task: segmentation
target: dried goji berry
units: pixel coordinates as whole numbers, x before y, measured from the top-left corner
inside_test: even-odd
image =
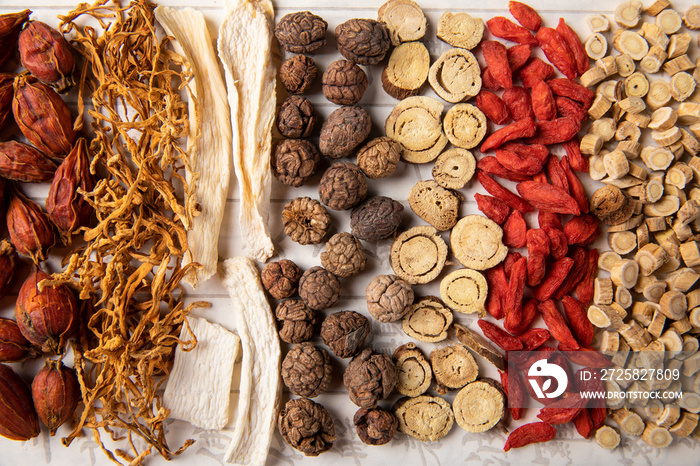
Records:
[[[502,88],[500,85],[494,78],[488,69],[488,67],[484,67],[481,74],[482,84],[482,89],[486,89],[492,91],[496,91]]]
[[[580,211],[576,202],[567,192],[560,188],[549,184],[539,183],[532,181],[524,181],[517,184],[516,188],[521,197],[530,205],[538,209],[545,210],[556,213],[579,215]]]
[[[482,89],[476,98],[476,105],[485,115],[485,116],[495,124],[501,125],[506,123],[510,118],[507,107],[500,97],[488,90]]]
[[[504,321],[504,327],[511,335],[520,335],[527,330],[536,317],[537,315],[537,301],[534,299],[528,299],[522,307],[521,320],[517,323],[512,323],[508,321]]]
[[[533,156],[543,164],[548,160],[549,155],[549,151],[546,146],[537,144],[526,144],[515,142],[510,142],[501,146],[503,149],[515,152],[521,156]]]
[[[490,175],[516,182],[529,180],[531,178],[529,175],[519,174],[511,171],[502,166],[495,156],[484,156],[477,163],[477,168],[482,171]]]
[[[546,145],[557,144],[567,141],[577,134],[581,126],[581,122],[570,117],[564,117],[551,120],[537,121],[536,126],[537,130],[535,136],[527,140],[528,143],[535,144],[542,144]]]
[[[521,44],[528,44],[537,45],[538,41],[532,34],[532,33],[525,28],[516,24],[507,18],[501,16],[497,16],[488,20],[486,23],[488,28],[492,35],[504,39]]]
[[[488,175],[481,171],[477,173],[477,177],[482,186],[493,196],[502,201],[512,208],[521,212],[522,213],[526,213],[533,210],[532,206],[518,196],[502,186]]]
[[[558,342],[566,344],[568,348],[575,348],[580,346],[573,336],[567,324],[562,315],[556,307],[555,303],[550,299],[546,299],[538,304],[538,309],[542,315],[545,323],[551,334]],[[569,258],[565,258],[554,264],[553,271],[557,263],[561,263],[568,260],[569,267],[573,261]]]
[[[546,442],[555,438],[557,432],[555,428],[544,422],[535,422],[520,426],[510,433],[505,444],[504,449],[506,452],[513,448],[519,448],[534,443]]]
[[[550,87],[555,95],[566,97],[582,104],[584,109],[587,111],[590,107],[595,97],[595,93],[591,90],[569,79],[563,78],[549,79],[547,83]]]
[[[576,247],[571,255],[574,262],[567,276],[555,293],[554,296],[555,299],[560,299],[573,290],[583,277],[587,266],[588,255],[586,250],[580,247]],[[571,320],[568,321],[570,322],[573,332],[573,324],[571,324]],[[579,339],[579,343],[583,343]],[[576,335],[575,330],[574,333]]]
[[[546,211],[538,211],[538,223],[541,228],[548,226],[557,229],[562,230],[563,228],[561,220],[558,214]]]
[[[523,87],[515,86],[504,91],[502,95],[502,99],[506,105],[512,118],[516,121],[526,119],[534,119],[534,114],[532,108],[531,99],[529,94]]]
[[[557,349],[562,352],[568,360],[576,364],[593,368],[606,368],[612,366],[612,361],[607,356],[595,349],[582,346],[575,348],[574,345],[567,343],[560,342]]]
[[[503,144],[512,140],[530,137],[535,134],[536,128],[535,121],[531,118],[524,118],[499,129],[490,135],[482,144],[480,148],[481,152],[484,153],[491,149],[499,148]]]
[[[479,319],[477,323],[481,329],[485,336],[505,351],[520,351],[523,347],[522,342],[517,338],[510,335],[499,327],[485,320]]]
[[[509,64],[512,72],[516,71],[527,63],[532,53],[533,47],[529,44],[519,44],[508,48],[507,52]]]
[[[579,122],[583,122],[588,118],[587,111],[583,107],[583,106],[569,98],[560,96],[555,96],[555,103],[557,111],[557,115],[562,118],[567,117],[571,118]]]
[[[531,97],[533,112],[538,120],[552,120],[556,118],[557,112],[554,96],[549,87],[544,81],[538,81],[531,89]]]
[[[549,226],[544,226],[543,229],[549,238],[550,244],[550,254],[554,260],[558,260],[567,255],[568,249],[568,245],[566,237],[562,230]]]
[[[588,70],[590,65],[589,58],[583,45],[577,34],[566,24],[564,19],[560,17],[556,30],[565,41],[574,58],[576,65],[578,75],[580,76]]]
[[[527,284],[530,286],[537,286],[542,280],[546,272],[545,264],[546,258],[550,252],[550,241],[545,231],[541,229],[529,229],[526,234],[526,242],[528,250],[528,256],[527,273],[528,277]]]
[[[509,3],[509,11],[521,25],[533,31],[537,31],[541,27],[542,20],[538,13],[531,7],[523,3],[512,0]]]
[[[500,86],[506,89],[513,87],[512,78],[512,73],[508,60],[506,46],[497,41],[486,40],[481,42],[481,48],[484,59],[491,75]]]
[[[577,431],[583,438],[588,439],[592,434],[594,430],[593,426],[593,422],[591,417],[590,412],[587,408],[583,408],[579,413],[573,420],[574,425]]]
[[[505,273],[503,264],[502,263],[486,271],[486,278],[489,290],[485,306],[488,313],[498,320],[503,318],[505,316],[504,305],[504,294],[508,291],[509,284]]]
[[[596,233],[598,228],[598,218],[591,214],[584,214],[571,218],[565,225],[563,230],[569,245],[578,245],[585,246],[593,242],[597,237]]]
[[[578,136],[575,136],[571,139],[563,143],[562,144],[567,154],[572,169],[575,171],[589,173],[589,166],[588,159],[581,154],[580,147],[580,142]]]
[[[576,292],[578,300],[585,306],[589,304],[593,298],[594,292],[594,283],[597,270],[597,266],[599,255],[597,249],[592,249],[588,251],[588,258],[586,270],[583,278],[576,287]]]
[[[519,252],[515,251],[509,251],[506,257],[502,263],[504,268],[505,273],[509,280],[513,272],[513,267],[517,261],[524,257]]]
[[[562,169],[564,170],[569,187],[569,193],[576,201],[581,211],[585,213],[589,211],[588,201],[584,186],[571,168],[568,156],[564,156],[561,160]]]
[[[548,300],[565,279],[573,265],[573,258],[565,257],[554,262],[542,281],[533,291],[533,296],[540,301]]]
[[[499,163],[508,170],[520,174],[531,176],[533,176],[542,170],[542,162],[538,159],[532,156],[519,154],[516,152],[505,149],[502,147],[496,150],[496,157]]]
[[[510,275],[510,280],[508,289],[505,295],[504,305],[505,317],[511,327],[518,325],[522,319],[522,310],[524,290],[526,281],[526,275],[527,259],[522,256],[513,266]]]
[[[520,248],[525,246],[526,242],[526,238],[527,226],[523,217],[519,211],[514,210],[503,225],[503,243],[507,246],[514,248]]]
[[[586,404],[586,400],[582,398],[580,394],[576,393],[565,393],[562,398],[542,408],[537,416],[541,420],[551,425],[558,425],[570,422],[576,417]]]
[[[564,39],[554,28],[542,27],[537,31],[536,38],[540,47],[551,64],[555,66],[558,70],[568,78],[573,79],[577,77],[578,73],[576,63],[572,53]]]
[[[503,371],[499,371],[502,385],[506,394],[511,415],[513,420],[518,420],[522,418],[526,398],[522,380],[516,371]]]
[[[554,68],[549,64],[537,57],[533,57],[530,61],[519,70],[518,75],[522,83],[525,88],[531,88],[538,80],[548,80],[554,73]]]
[[[543,345],[550,337],[550,333],[547,329],[539,328],[534,328],[536,329],[531,329],[524,332],[518,337],[523,343],[523,351],[531,351],[536,349]]]
[[[565,173],[557,156],[553,154],[551,154],[546,165],[546,172],[551,184],[556,187],[560,188],[568,193],[569,189],[568,181]]]
[[[567,295],[562,298],[563,307],[572,333],[581,346],[590,346],[594,337],[595,329],[591,322],[588,320],[586,308],[581,302]]]
[[[490,219],[500,225],[507,219],[510,214],[511,208],[501,201],[491,196],[483,195],[477,192],[474,196],[479,210]]]

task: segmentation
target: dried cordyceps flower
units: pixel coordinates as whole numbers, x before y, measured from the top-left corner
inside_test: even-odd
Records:
[[[271,162],[273,173],[278,180],[284,184],[289,186],[296,187],[302,186],[316,173],[320,160],[320,154],[317,148],[311,141],[303,139],[285,139],[278,143],[275,148],[272,155]]]
[[[283,62],[280,68],[280,80],[290,94],[303,94],[309,91],[318,74],[318,69],[313,59],[304,55],[296,55],[291,58]]]
[[[398,427],[398,420],[394,414],[379,407],[371,409],[361,408],[355,414],[353,418],[353,423],[356,427],[357,433],[363,443],[370,445],[383,445],[391,441]]]
[[[311,13],[310,11],[303,11],[288,14],[282,17],[276,26],[274,33],[276,38],[286,51],[297,53],[305,53],[312,54],[318,51],[326,42],[326,38],[327,22],[320,17]]]
[[[9,141],[5,142],[0,142],[0,176],[6,179],[23,182],[42,182],[52,179],[57,168],[56,164],[48,157],[32,146],[18,141]]]
[[[325,318],[321,327],[321,337],[323,341],[331,350],[337,356],[341,358],[348,358],[357,354],[363,345],[370,332],[370,324],[368,319],[364,316],[354,311],[341,311],[332,314]]]
[[[368,86],[369,82],[366,73],[355,62],[340,59],[330,64],[323,74],[322,79],[322,89],[325,97],[330,101],[339,105],[354,105],[360,101]]]
[[[323,241],[327,234],[330,227],[331,219],[327,211],[319,201],[306,197],[298,197],[286,204],[282,214],[283,223],[285,234],[292,240],[302,245],[311,244],[317,244]]]
[[[14,191],[6,213],[7,226],[12,244],[19,254],[30,256],[35,263],[45,260],[49,249],[55,245],[56,239],[53,227],[47,215],[40,206],[17,191]]]
[[[33,405],[30,388],[9,366],[0,363],[0,435],[12,440],[26,441],[39,435],[40,428],[36,412]]]
[[[410,284],[394,275],[378,275],[366,286],[366,297],[368,310],[372,316],[380,322],[395,322],[399,320],[409,311],[414,299],[414,294]]]
[[[366,348],[350,361],[343,375],[343,382],[348,391],[351,401],[360,407],[370,409],[376,407],[378,401],[387,397],[392,391],[396,382],[396,368],[390,356],[370,348]]]
[[[400,159],[402,147],[400,143],[388,137],[379,137],[371,140],[357,151],[357,164],[369,179],[379,179],[384,178],[392,174],[397,167]]]
[[[16,49],[17,40],[23,25],[28,19],[31,11],[27,9],[17,13],[12,13],[0,15],[0,67]]]
[[[391,46],[388,28],[385,23],[370,19],[359,19],[351,19],[337,26],[335,31],[338,50],[346,58],[362,65],[372,65],[380,63]]]
[[[312,398],[324,392],[329,387],[332,376],[332,366],[330,356],[326,350],[309,342],[304,342],[294,346],[287,354],[282,362],[281,371],[282,379],[291,392],[297,395]]]
[[[18,44],[22,65],[41,81],[55,88],[60,93],[66,92],[74,83],[73,75],[75,68],[75,61],[72,48],[59,31],[40,21],[30,21],[19,35]]]
[[[75,335],[78,329],[79,319],[78,308],[75,297],[71,289],[65,285],[47,285],[40,289],[40,282],[52,278],[36,266],[20,288],[15,309],[15,317],[21,332],[30,342],[39,347],[45,352],[51,352],[57,354],[62,354],[67,340]]]
[[[336,304],[339,298],[341,286],[337,277],[322,267],[317,266],[309,269],[302,275],[299,284],[299,295],[306,305],[315,310],[320,311],[329,308]]]
[[[88,226],[93,209],[85,198],[85,194],[91,192],[95,186],[95,180],[90,171],[90,156],[85,138],[79,138],[73,149],[60,164],[54,176],[46,201],[46,209],[50,219],[58,229],[65,242],[69,243],[72,234],[81,227]]]
[[[330,208],[334,210],[346,210],[353,207],[363,200],[367,196],[368,187],[365,175],[356,164],[349,162],[336,162],[328,168],[321,178],[319,185],[319,196],[322,203]]]
[[[370,198],[359,206],[353,209],[351,216],[351,230],[352,234],[361,239],[366,241],[373,242],[388,238],[395,234],[401,221],[404,208],[402,204],[390,198],[383,196],[376,196]]]
[[[278,428],[285,441],[294,448],[302,452],[307,456],[316,456],[330,449],[335,439],[335,430],[333,420],[326,408],[321,405],[307,398],[299,398],[288,401],[278,417]]]
[[[296,294],[299,281],[302,274],[301,270],[293,261],[286,259],[281,260],[268,263],[261,271],[261,280],[263,285],[273,298],[278,299],[288,298]]]
[[[73,128],[73,120],[66,104],[52,88],[40,82],[34,77],[27,75],[20,75],[15,78],[14,85],[13,113],[15,120],[25,137],[40,150],[49,156],[61,158],[70,153],[77,136]]]
[[[284,137],[293,138],[307,137],[311,135],[315,128],[317,119],[314,113],[314,107],[308,99],[302,96],[292,95],[283,102],[277,116],[277,128]]]
[[[337,276],[342,277],[347,277],[355,275],[364,270],[366,263],[366,256],[363,247],[359,240],[352,235],[346,232],[342,232],[334,235],[330,238],[326,244],[326,250],[320,254],[322,266]]]
[[[12,280],[18,264],[19,262],[19,258],[11,243],[8,240],[4,239],[0,243],[0,297],[4,296],[7,291],[8,287]]]
[[[16,322],[10,319],[0,318],[0,362],[19,362],[33,356],[35,352],[34,348],[31,344],[22,334]]]
[[[296,298],[285,300],[279,303],[275,311],[275,315],[282,325],[279,331],[280,339],[285,342],[295,344],[310,340],[314,334],[317,318],[317,312],[306,306],[301,299]]]
[[[35,408],[40,419],[49,429],[50,435],[53,436],[58,428],[64,423],[71,418],[81,398],[81,391],[75,370],[67,367],[60,361],[47,359],[45,365],[36,375],[32,383],[32,396]]]
[[[0,131],[4,128],[11,119],[12,111],[12,104],[14,93],[13,83],[16,75],[8,73],[0,73]]]

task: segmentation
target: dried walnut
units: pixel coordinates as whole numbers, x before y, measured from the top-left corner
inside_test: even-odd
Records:
[[[338,301],[340,294],[340,283],[337,277],[322,267],[316,266],[308,270],[302,275],[299,285],[299,295],[306,305],[312,309],[320,311],[333,306]]]
[[[325,318],[321,327],[321,337],[323,341],[331,350],[335,355],[341,358],[348,358],[357,354],[364,343],[370,331],[370,324],[368,319],[364,316],[354,311],[341,311],[332,314]]]
[[[335,430],[333,420],[325,407],[306,398],[301,398],[288,401],[278,417],[278,428],[285,441],[294,448],[302,452],[307,456],[316,456],[330,449],[335,439]]]
[[[314,199],[307,197],[299,197],[289,202],[285,207],[282,214],[285,234],[294,241],[302,245],[320,243],[326,236],[330,227],[331,220],[328,213],[321,203]]]
[[[287,354],[282,363],[281,375],[284,382],[291,392],[297,395],[312,398],[322,393],[329,387],[332,377],[332,366],[330,356],[326,350],[309,342],[303,342],[293,347]]]
[[[367,138],[371,130],[371,119],[368,113],[362,108],[358,106],[343,106],[333,111],[322,125],[319,143],[319,147],[322,154],[328,157],[335,159],[348,156]]]
[[[351,19],[337,26],[335,31],[338,50],[346,58],[362,65],[371,65],[378,64],[382,60],[389,49],[391,44],[388,28],[385,23],[370,19],[359,19]]]
[[[363,443],[371,445],[383,445],[391,441],[398,427],[398,420],[394,414],[379,407],[372,409],[360,408],[353,417],[353,423],[356,427],[357,433]]]
[[[351,360],[346,369],[343,376],[343,381],[352,402],[361,407],[369,409],[376,407],[378,401],[387,397],[392,391],[396,382],[396,368],[389,355],[378,352],[371,348],[366,348]]]
[[[366,265],[366,256],[363,247],[359,240],[349,233],[341,232],[331,237],[326,245],[326,250],[320,256],[322,265],[336,276],[343,277],[349,277],[363,271]]]
[[[313,84],[318,74],[318,69],[313,59],[304,55],[295,55],[295,56],[283,62],[280,68],[280,80],[290,94],[303,94],[309,91]]]
[[[302,273],[299,267],[292,261],[283,258],[282,260],[269,263],[261,270],[261,280],[265,288],[273,298],[278,299],[288,298],[296,294],[298,283]]]
[[[322,89],[325,97],[330,101],[339,105],[353,105],[360,101],[366,90],[369,84],[367,75],[357,64],[351,61],[342,59],[334,62],[327,68],[322,77]]]
[[[304,184],[315,174],[320,162],[320,153],[314,144],[310,141],[302,139],[285,139],[277,144],[272,155],[272,166],[275,177],[281,182],[286,185],[294,187],[298,187]]]
[[[302,11],[288,14],[281,18],[275,28],[274,35],[286,51],[297,53],[307,53],[312,54],[319,50],[326,42],[326,38],[327,22],[320,17],[308,11]]]
[[[322,203],[332,209],[337,210],[346,210],[352,208],[360,202],[366,197],[368,189],[366,178],[364,174],[356,164],[349,162],[336,162],[326,170],[320,181],[319,188],[319,196]]]
[[[294,138],[307,137],[311,135],[316,125],[317,119],[315,115],[313,106],[307,98],[298,95],[294,95],[285,99],[277,115],[277,128],[282,135],[289,138]]]
[[[414,294],[410,284],[400,279],[395,275],[379,275],[372,280],[368,285],[366,289],[366,297],[368,310],[372,316],[380,322],[395,322],[399,320],[409,311],[414,299]]]
[[[316,311],[307,307],[300,298],[294,298],[285,300],[279,303],[275,311],[276,318],[280,321],[281,325],[279,332],[280,339],[285,342],[295,344],[310,340],[314,335],[317,319]]]
[[[396,170],[401,154],[401,144],[387,137],[379,137],[371,140],[357,151],[357,164],[369,179],[379,179],[384,178],[390,175]]]
[[[376,196],[369,199],[354,209],[351,215],[351,228],[352,234],[361,239],[366,241],[373,242],[388,238],[395,234],[401,221],[404,208],[402,204],[387,197],[381,196]]]

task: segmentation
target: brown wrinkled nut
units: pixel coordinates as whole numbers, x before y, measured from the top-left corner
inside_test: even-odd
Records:
[[[348,156],[367,138],[371,130],[371,119],[368,113],[362,108],[358,106],[343,106],[333,111],[322,125],[319,143],[319,147],[322,154],[330,158],[335,159]]]
[[[318,74],[318,69],[313,59],[304,55],[296,55],[291,58],[284,61],[280,68],[280,80],[290,94],[305,94],[310,90]]]
[[[11,243],[8,240],[4,239],[0,243],[0,297],[4,296],[8,290],[13,278],[19,262],[19,258]]]
[[[261,280],[263,285],[273,298],[278,299],[288,298],[296,294],[299,281],[302,274],[301,269],[292,261],[287,259],[283,259],[278,261],[268,263],[261,271]]]
[[[330,208],[334,210],[346,210],[352,208],[360,202],[366,197],[368,189],[366,178],[364,174],[356,164],[349,162],[336,162],[328,168],[322,177],[319,184],[319,196],[322,203]]]
[[[57,168],[56,164],[33,146],[16,141],[8,141],[6,142],[0,142],[0,176],[7,179],[22,182],[42,182],[52,179]]]
[[[288,401],[278,417],[278,428],[285,441],[294,448],[302,452],[307,456],[316,456],[330,449],[335,439],[335,430],[333,420],[325,407],[307,398],[299,398]]]
[[[13,83],[16,75],[8,73],[0,73],[0,131],[11,121],[12,115],[12,103],[14,95]]]
[[[409,311],[414,299],[414,294],[410,284],[400,279],[395,275],[379,275],[372,280],[366,288],[366,297],[368,310],[373,317],[380,322],[395,322],[399,320]]]
[[[360,408],[353,417],[353,423],[356,427],[357,433],[363,443],[370,445],[383,445],[391,441],[398,427],[398,420],[392,413],[379,407],[372,409]]]
[[[302,276],[299,283],[299,295],[306,305],[312,309],[319,311],[329,308],[336,304],[340,296],[341,285],[337,277],[322,267],[316,266],[306,271]]]
[[[357,354],[363,345],[370,332],[370,324],[368,319],[364,316],[354,311],[341,311],[332,314],[325,318],[321,327],[321,337],[323,341],[337,357],[344,358],[348,358]]]
[[[346,58],[362,65],[375,65],[382,61],[385,55],[388,51],[391,45],[388,28],[385,23],[370,19],[359,19],[351,19],[337,26],[335,32],[338,50]]]
[[[43,82],[55,88],[60,93],[65,92],[75,84],[73,77],[75,66],[72,48],[59,31],[40,21],[30,21],[19,35],[18,44],[22,65]]]
[[[317,312],[307,307],[300,298],[294,298],[285,300],[279,303],[275,311],[276,318],[280,321],[281,325],[279,332],[280,339],[285,342],[295,344],[310,340],[313,336],[317,320]]]
[[[297,138],[310,136],[314,130],[317,120],[315,115],[313,106],[307,98],[300,96],[294,95],[287,98],[283,103],[277,116],[277,128],[283,136],[290,138]]]
[[[395,234],[401,222],[404,207],[400,203],[384,196],[376,196],[370,198],[352,211],[351,218],[351,231],[353,235],[365,241],[374,242],[391,237]]]
[[[289,52],[313,54],[319,50],[326,42],[326,38],[327,22],[320,17],[311,13],[310,11],[302,11],[288,14],[282,17],[276,26],[274,32],[275,36],[284,49]]]
[[[45,260],[48,252],[56,243],[56,239],[52,225],[45,211],[35,202],[27,198],[19,192],[14,192],[7,209],[6,220],[11,242],[19,254],[29,256],[36,263]]]
[[[605,224],[610,226],[623,223],[629,219],[634,213],[634,204],[630,196],[615,186],[608,185],[595,191],[591,197],[590,202],[590,211],[595,215]]]
[[[370,348],[366,348],[350,361],[343,375],[343,381],[352,402],[361,407],[369,409],[376,407],[379,400],[383,399],[390,395],[396,383],[396,368],[390,356]]]
[[[322,265],[336,276],[343,277],[347,277],[355,275],[363,271],[366,265],[366,256],[363,247],[359,240],[349,233],[342,232],[332,236],[326,244],[326,249],[320,256]]]
[[[38,436],[40,432],[40,428],[37,415],[32,400],[30,388],[24,380],[18,376],[10,366],[0,363],[0,435],[12,440],[25,441]]]
[[[13,54],[16,49],[17,40],[23,25],[28,20],[29,16],[32,12],[27,9],[20,12],[4,14],[0,15],[0,66]]]
[[[32,396],[37,413],[42,422],[48,427],[51,436],[55,435],[57,429],[72,417],[81,399],[81,393],[76,371],[64,365],[61,361],[47,359],[44,367],[37,373],[32,383]]]
[[[330,227],[331,219],[327,211],[319,201],[306,197],[298,197],[286,204],[282,214],[284,230],[285,234],[293,241],[303,245],[321,243],[326,236]]]
[[[322,77],[322,89],[326,99],[339,105],[353,105],[360,101],[366,90],[369,84],[367,75],[357,64],[351,61],[342,59],[334,62],[327,68]]]
[[[294,394],[311,398],[315,397],[324,392],[329,387],[332,376],[332,368],[330,356],[326,350],[309,342],[304,342],[294,346],[287,354],[282,363],[281,375],[284,383],[289,389]]]
[[[393,173],[396,169],[401,155],[401,144],[385,136],[372,139],[357,151],[357,164],[369,179],[379,179],[387,177]]]
[[[316,147],[311,141],[302,139],[286,139],[281,141],[276,145],[272,155],[271,163],[274,175],[281,182],[286,185],[294,187],[298,187],[304,184],[316,173],[320,160],[320,153]]]

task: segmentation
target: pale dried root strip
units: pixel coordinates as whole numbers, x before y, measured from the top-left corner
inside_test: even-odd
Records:
[[[700,6],[696,5],[690,6],[683,15],[683,22],[685,26],[689,29],[694,30],[700,30]]]
[[[472,53],[465,49],[453,48],[443,53],[433,64],[430,69],[428,80],[433,89],[440,97],[449,102],[456,103],[475,96],[480,92],[482,83],[481,72],[478,62]]]
[[[437,28],[437,37],[454,47],[464,48],[470,50],[476,47],[482,41],[485,25],[481,18],[474,18],[467,13],[463,12],[454,14],[446,10],[440,17]]]
[[[463,344],[478,355],[482,357],[492,364],[497,368],[501,370],[505,370],[505,359],[498,349],[497,349],[483,337],[471,329],[458,323],[454,323],[455,335],[458,341]]]
[[[449,389],[455,389],[464,387],[467,384],[476,380],[478,375],[478,366],[474,358],[466,347],[460,344],[435,349],[430,353],[430,363],[438,385],[438,393],[444,394]]]
[[[603,34],[599,33],[594,33],[586,39],[584,46],[587,54],[591,59],[596,60],[601,59],[605,57],[608,49],[608,45],[607,40]]]
[[[603,15],[598,14],[594,15],[590,15],[586,17],[585,21],[592,33],[599,33],[608,31],[610,28],[610,23],[608,18]]]
[[[385,91],[391,96],[399,100],[419,94],[423,86],[427,80],[430,66],[430,57],[427,48],[420,42],[407,42],[399,45],[392,51],[387,64],[384,69],[381,76],[382,85]]]
[[[396,390],[401,394],[405,396],[415,397],[423,394],[429,389],[432,381],[432,372],[430,364],[420,349],[419,350],[414,343],[410,342],[397,348],[392,357],[396,368]]]
[[[486,311],[484,306],[488,291],[488,285],[483,275],[476,270],[466,269],[459,269],[450,273],[441,281],[440,288],[440,294],[443,301],[448,307],[454,311],[468,314],[475,313],[484,318]]]
[[[459,426],[466,431],[472,433],[478,433],[487,431],[494,427],[503,418],[505,410],[505,399],[503,393],[497,388],[486,381],[478,380],[468,384],[458,392],[454,399],[453,406],[456,421]]]
[[[629,0],[621,3],[617,6],[614,12],[614,19],[617,24],[622,27],[629,28],[637,27],[641,19],[641,14],[643,6],[641,1],[635,0]]]
[[[454,423],[454,415],[451,407],[448,402],[438,396],[422,395],[414,398],[401,398],[395,404],[393,410],[398,420],[398,430],[420,441],[429,442],[439,440],[448,434]]]
[[[479,215],[468,215],[459,220],[452,230],[450,236],[450,245],[455,258],[466,267],[478,270],[485,270],[493,267],[505,259],[508,248],[502,243],[503,231],[494,221]]]
[[[195,288],[216,273],[218,254],[219,232],[224,214],[229,183],[232,152],[232,134],[229,105],[226,96],[226,89],[209,33],[202,13],[190,8],[179,10],[160,6],[154,10],[156,18],[168,34],[175,37],[174,48],[189,61],[194,77],[188,89],[190,96],[188,103],[190,135],[188,147],[193,166],[187,172],[188,182],[194,182],[195,190],[194,196],[201,212],[194,219],[192,226],[187,235],[188,250],[182,263],[196,262],[202,266],[185,278]]]
[[[253,261],[247,258],[236,257],[224,261],[220,272],[222,284],[230,296],[238,334],[241,339],[242,354],[241,371],[241,382],[236,417],[232,425],[232,439],[224,455],[225,461],[240,465],[264,465],[267,457],[277,416],[278,402],[282,387],[280,373],[281,352],[274,318],[258,275],[257,269]]]
[[[397,276],[411,284],[425,284],[435,279],[442,272],[447,256],[447,246],[445,242],[439,235],[437,230],[430,226],[416,226],[400,234],[394,241],[391,248],[390,257],[391,266]]]
[[[606,449],[611,450],[615,449],[619,444],[621,439],[619,432],[615,428],[605,425],[599,428],[596,432],[595,438],[597,443],[602,447]]]
[[[276,68],[272,60],[271,45],[274,23],[273,7],[271,0],[227,0],[226,5],[226,16],[219,30],[218,53],[225,70],[232,124],[233,157],[240,198],[239,225],[248,256],[263,262],[273,256],[274,248],[269,232],[268,219],[270,207],[271,172],[270,164],[271,152],[271,131],[276,109]]]
[[[425,35],[427,27],[427,20],[423,12],[418,4],[411,0],[389,0],[380,7],[378,11],[378,21],[385,23],[389,31],[389,35],[391,39],[392,45],[397,46],[402,43],[412,41],[416,41],[420,39]]]
[[[414,303],[408,313],[403,317],[402,324],[403,331],[409,336],[419,341],[430,342],[438,342],[447,339],[447,332],[453,321],[453,316],[452,311],[443,304],[437,297],[431,296],[427,296]]]
[[[410,163],[426,163],[435,159],[449,141],[442,129],[442,112],[445,106],[439,101],[430,97],[418,96],[413,96],[400,101],[394,108],[385,121],[385,129],[386,135],[395,141],[401,143],[402,147],[401,155],[404,160]]]
[[[475,173],[476,163],[474,156],[470,151],[460,148],[451,148],[442,153],[436,160],[432,170],[432,176],[439,185],[447,189],[461,189],[469,182]]]
[[[444,131],[448,139],[454,146],[466,149],[471,149],[477,146],[483,139],[486,134],[487,128],[487,122],[486,117],[482,111],[477,107],[473,105],[464,103],[453,105],[447,112],[443,120]]]

